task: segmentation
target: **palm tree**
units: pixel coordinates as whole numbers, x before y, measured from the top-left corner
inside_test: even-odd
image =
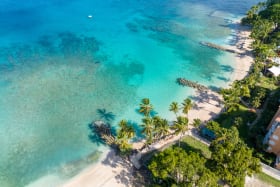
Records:
[[[192,101],[188,98],[184,100],[182,104],[182,107],[183,113],[187,115],[189,111],[192,107],[193,106]]]
[[[135,130],[132,125],[128,125],[126,128],[126,134],[129,139],[133,138],[136,134]]]
[[[193,120],[192,126],[196,127],[196,128],[200,126],[202,122],[200,119],[197,118]]]
[[[169,111],[175,112],[174,113],[177,118],[177,114],[179,111],[179,106],[177,102],[173,102],[170,104]]]
[[[118,131],[116,140],[116,144],[117,144],[119,148],[122,153],[126,153],[130,149],[131,145],[129,144],[129,140],[135,136],[135,131],[132,125],[128,124],[129,123],[125,120],[121,120],[118,125],[119,125],[120,129]]]
[[[128,152],[131,146],[129,143],[128,139],[126,138],[128,137],[117,137],[116,140],[116,144],[117,144],[120,151],[120,152],[124,154]]]
[[[145,115],[145,117],[149,117],[152,110],[153,110],[153,106],[150,104],[150,100],[148,98],[144,98],[144,100],[143,98],[140,104],[140,107],[139,112]]]
[[[120,128],[118,132],[118,137],[127,137],[125,138],[130,139],[134,137],[135,135],[135,131],[132,125],[128,124],[129,123],[125,120],[121,120],[118,125],[119,125]]]
[[[147,117],[143,119],[142,120],[143,124],[141,124],[142,129],[143,127],[142,133],[144,133],[146,137],[147,144],[151,144],[153,141],[154,124],[154,120],[151,118]]]
[[[173,126],[172,127],[172,128],[174,131],[176,135],[177,135],[181,134],[179,140],[179,148],[180,146],[180,142],[183,135],[188,129],[188,119],[187,117],[179,116],[178,116],[176,121],[175,121]]]
[[[253,26],[251,35],[254,39],[258,39],[262,41],[263,44],[271,31],[272,33],[273,28],[273,24],[270,20],[264,19],[260,19],[256,21]]]
[[[158,116],[156,116],[152,118],[153,120],[154,125],[153,125],[154,127],[153,132],[154,130],[154,135],[153,133],[154,138],[158,140],[162,138],[168,134],[169,132],[169,125],[167,120],[166,119],[162,119]]]
[[[161,119],[160,123],[159,124],[157,129],[156,130],[157,136],[158,134],[159,139],[163,138],[167,135],[169,134],[169,125],[167,120],[165,119]]]
[[[237,109],[240,101],[240,98],[238,93],[236,89],[230,88],[226,89],[222,89],[221,92],[221,93],[223,97],[224,103],[225,108],[228,112],[233,111]]]

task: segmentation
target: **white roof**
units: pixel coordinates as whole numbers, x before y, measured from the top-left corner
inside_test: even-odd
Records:
[[[275,57],[271,59],[273,60],[272,61],[278,64],[280,64],[280,58],[279,57]]]
[[[276,76],[279,76],[280,74],[280,67],[272,66],[272,67],[268,69],[268,70]]]

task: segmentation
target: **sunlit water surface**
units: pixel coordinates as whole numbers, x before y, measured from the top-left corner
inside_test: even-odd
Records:
[[[104,111],[112,115],[105,115],[114,126],[122,117],[139,124],[141,116],[136,112],[141,98],[149,97],[155,108],[155,112],[169,120],[173,117],[168,110],[168,105],[173,101],[181,102],[185,98],[193,94],[192,90],[178,86],[175,81],[180,76],[209,86],[225,86],[231,76],[235,66],[232,55],[200,46],[199,41],[210,41],[221,44],[232,43],[234,39],[233,32],[234,26],[233,21],[239,19],[256,0],[235,0],[231,1],[217,0],[196,1],[192,0],[95,0],[80,0],[19,1],[1,0],[0,5],[0,145],[1,149],[0,160],[0,187],[24,186],[45,176],[53,175],[62,180],[66,180],[88,165],[97,161],[104,148],[88,128],[88,124],[94,120],[104,118]]]

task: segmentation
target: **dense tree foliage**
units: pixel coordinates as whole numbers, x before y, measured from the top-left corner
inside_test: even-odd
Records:
[[[237,109],[242,97],[250,97],[250,91],[249,87],[251,84],[251,82],[247,82],[246,79],[244,80],[238,81],[234,81],[231,86],[231,88],[221,89],[221,93],[223,97],[224,101],[225,108],[226,108],[228,112],[233,111]]]
[[[221,94],[223,95],[225,107],[228,111],[236,110],[241,101],[247,108],[249,104],[245,102],[241,99],[252,97],[251,92],[255,92],[249,103],[252,107],[256,108],[260,107],[266,94],[264,89],[253,90],[259,82],[261,72],[265,73],[268,68],[271,67],[271,63],[267,63],[267,58],[276,56],[276,50],[280,43],[280,4],[279,0],[270,0],[265,3],[259,3],[251,8],[247,13],[246,17],[242,21],[243,24],[251,25],[251,37],[253,40],[252,47],[255,58],[255,62],[248,76],[242,80],[238,81],[234,81],[231,87],[226,89],[221,89]]]
[[[217,182],[218,178],[205,166],[206,160],[205,158],[200,156],[198,153],[190,152],[186,152],[182,148],[176,147],[174,148],[169,148],[158,154],[154,156],[151,162],[148,167],[156,179],[160,179],[164,181],[165,186],[170,186],[175,183],[180,186],[196,186],[200,187],[211,186],[217,186]]]
[[[244,186],[245,179],[246,175],[250,176],[254,173],[260,171],[260,167],[259,160],[252,156],[252,150],[248,148],[244,142],[240,140],[239,136],[238,131],[235,127],[228,129],[222,129],[217,131],[216,134],[217,138],[211,143],[210,148],[212,153],[211,158],[213,171],[224,181],[232,186]]]

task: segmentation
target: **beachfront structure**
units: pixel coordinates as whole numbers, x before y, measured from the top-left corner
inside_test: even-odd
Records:
[[[267,128],[268,131],[264,139],[263,143],[267,145],[267,147],[266,151],[272,153],[273,153],[277,156],[276,158],[275,167],[278,169],[280,169],[280,106],[278,110],[272,119],[270,123]]]
[[[275,76],[279,76],[280,74],[280,58],[278,57],[274,57],[276,58],[272,58],[271,61],[276,64],[278,65],[275,65],[268,69],[268,70],[271,74]]]
[[[272,74],[272,75],[277,77],[278,76],[280,75],[280,67],[276,66],[272,66],[272,67],[267,70]]]

